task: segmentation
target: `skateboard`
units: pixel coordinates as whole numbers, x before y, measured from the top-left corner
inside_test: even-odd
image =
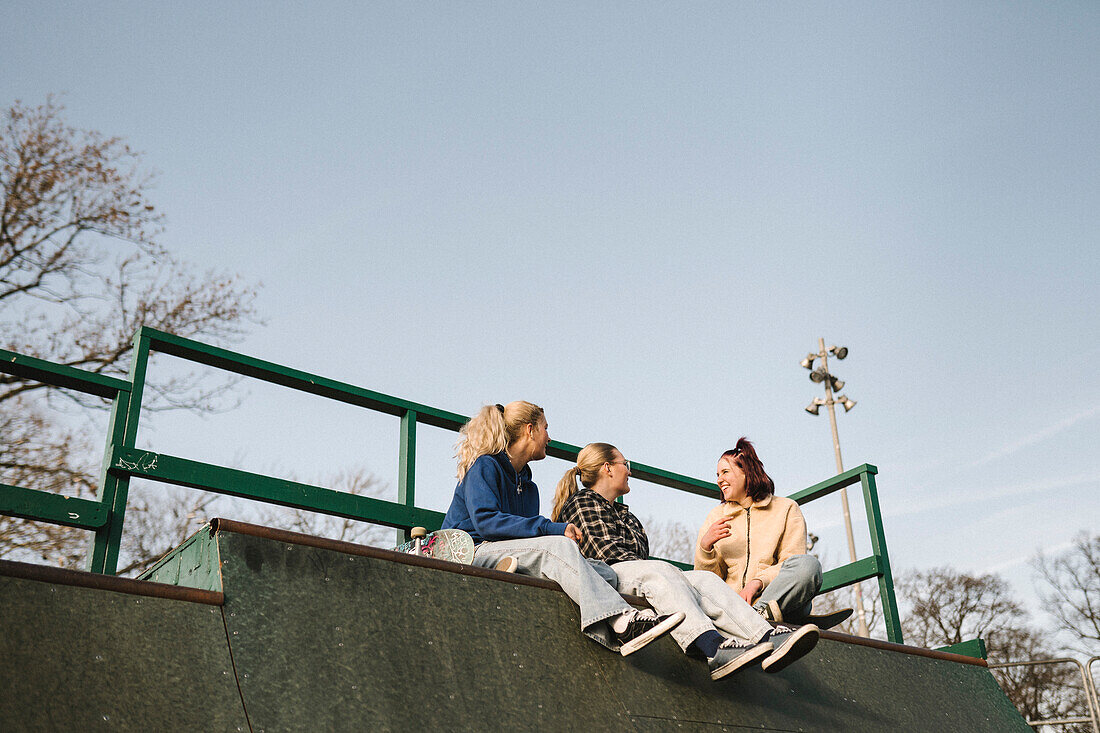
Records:
[[[428,533],[424,527],[415,527],[410,531],[413,539],[395,548],[399,552],[450,561],[465,564],[471,564],[474,556],[475,545],[469,534],[462,530],[456,529],[443,529]]]

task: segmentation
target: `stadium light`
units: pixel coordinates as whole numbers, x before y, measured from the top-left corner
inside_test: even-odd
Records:
[[[840,447],[836,418],[835,405],[840,404],[847,413],[856,405],[855,401],[843,395],[833,396],[844,388],[846,383],[829,373],[827,360],[830,353],[840,361],[848,356],[849,351],[847,347],[833,345],[826,351],[824,339],[820,337],[818,353],[810,353],[801,361],[801,366],[811,370],[808,378],[815,383],[825,385],[826,399],[816,398],[804,410],[812,415],[817,416],[821,406],[827,406],[830,419],[837,470],[838,474],[844,471]],[[857,561],[857,557],[846,489],[842,487],[840,494],[851,562]],[[859,634],[864,637],[869,636],[860,583],[854,584],[858,619]],[[816,359],[821,359],[821,365],[813,370],[813,364]]]

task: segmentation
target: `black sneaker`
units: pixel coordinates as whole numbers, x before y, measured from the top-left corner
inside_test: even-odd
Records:
[[[761,667],[765,672],[774,673],[780,671],[812,650],[817,644],[819,637],[819,628],[811,623],[798,627],[780,624],[767,637],[775,647],[773,652],[762,662]]]
[[[774,647],[773,643],[766,638],[760,642],[754,643],[730,638],[721,644],[716,654],[708,660],[712,680],[717,680],[741,669],[771,652]]]
[[[798,622],[812,624],[823,630],[833,628],[846,620],[854,614],[854,609],[850,608],[842,608],[828,613],[820,614],[811,614],[799,619]]]
[[[660,616],[635,614],[624,632],[615,634],[621,644],[620,653],[624,656],[634,653],[677,626],[686,617],[682,611],[674,614]]]

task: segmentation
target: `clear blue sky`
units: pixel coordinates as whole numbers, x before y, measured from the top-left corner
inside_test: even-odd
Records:
[[[124,137],[162,173],[153,199],[169,218],[164,243],[192,262],[263,281],[260,308],[269,321],[236,347],[246,353],[467,415],[486,402],[530,399],[546,407],[553,437],[570,443],[610,440],[635,460],[707,479],[718,455],[742,434],[754,439],[783,494],[814,483],[835,472],[827,420],[802,411],[820,391],[797,364],[821,336],[852,351],[835,369],[859,407],[839,419],[846,464],[876,463],[893,565],[1003,572],[1026,592],[1035,551],[1061,549],[1078,531],[1100,527],[1100,332],[1096,301],[1100,275],[1100,6],[1093,2],[761,3],[64,3],[6,1],[0,9],[0,101],[36,103],[60,92],[71,124]],[[396,422],[306,400],[275,401],[285,393],[255,385],[240,412],[203,421],[166,416],[140,440],[154,449],[309,478],[358,461],[390,481],[396,473]],[[449,437],[425,429],[419,474],[424,503],[443,509],[452,487]],[[638,485],[629,501],[639,514],[698,525],[709,504]],[[838,503],[808,511],[811,528],[841,557]],[[534,467],[546,503],[565,465],[549,460]]]

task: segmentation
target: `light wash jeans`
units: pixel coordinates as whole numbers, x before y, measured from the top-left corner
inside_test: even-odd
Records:
[[[819,561],[811,555],[795,555],[784,560],[777,576],[754,601],[753,607],[767,606],[772,601],[778,605],[784,621],[798,622],[812,612],[812,600],[822,585],[822,569]]]
[[[612,568],[619,578],[619,590],[624,593],[631,593],[645,597],[657,612],[663,615],[683,611],[686,618],[670,633],[685,652],[696,638],[707,631],[718,630],[738,640],[753,643],[760,641],[773,627],[717,575],[709,571],[682,571],[670,564],[659,560],[636,560],[615,563]]]
[[[557,582],[565,593],[579,606],[582,630],[586,635],[616,652],[620,645],[605,621],[634,609],[616,592],[617,582],[616,574],[605,562],[583,558],[576,542],[561,535],[551,535],[528,538],[485,542],[476,547],[472,565],[492,568],[503,556],[514,556],[518,563],[518,570],[524,574],[545,578]]]

